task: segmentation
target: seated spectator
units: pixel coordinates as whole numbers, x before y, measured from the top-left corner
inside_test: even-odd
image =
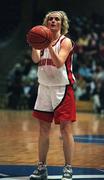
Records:
[[[91,69],[88,65],[83,62],[80,64],[79,72],[78,70],[80,76],[81,76],[87,79],[92,77],[92,74]]]

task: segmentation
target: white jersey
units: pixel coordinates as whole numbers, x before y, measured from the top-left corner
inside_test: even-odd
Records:
[[[48,48],[47,48],[41,51],[41,59],[38,65],[38,80],[40,84],[51,86],[62,86],[70,84],[73,84],[75,80],[75,78],[72,72],[72,67],[73,51],[73,47],[72,49],[69,53],[69,54],[65,62],[62,67],[58,68],[55,66],[53,62]],[[60,47],[62,40],[66,38],[63,34],[57,41],[53,47],[53,48],[56,53],[59,53],[60,49]]]

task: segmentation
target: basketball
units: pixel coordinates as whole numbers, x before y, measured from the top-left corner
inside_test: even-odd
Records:
[[[37,26],[33,26],[35,27],[31,28],[27,34],[27,41],[29,45],[36,49],[43,49],[48,47],[52,40],[52,34],[51,30],[46,27],[46,26],[39,25]]]

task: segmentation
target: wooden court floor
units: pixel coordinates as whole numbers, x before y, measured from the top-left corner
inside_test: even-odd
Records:
[[[38,145],[38,130],[39,132],[38,124],[37,120],[34,119],[31,114],[31,111],[18,111],[0,110],[0,164],[3,165],[33,165],[37,163]],[[94,114],[88,113],[77,113],[77,122],[73,123],[73,132],[75,140],[75,150],[73,160],[73,166],[78,167],[82,167],[101,168],[99,169],[104,168],[104,117],[100,117]],[[64,163],[63,153],[62,148],[62,140],[60,136],[59,127],[58,125],[54,125],[54,123],[53,122],[50,137],[50,148],[48,154],[47,163],[50,165],[63,165]]]

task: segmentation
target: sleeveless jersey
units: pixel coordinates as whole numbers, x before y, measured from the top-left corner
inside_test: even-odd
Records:
[[[62,66],[63,67],[58,68],[55,66],[51,58],[51,56],[49,52],[49,49],[47,48],[41,51],[41,59],[38,65],[38,80],[40,84],[51,86],[62,86],[70,84],[73,84],[75,80],[74,74],[72,73],[72,69],[73,53],[73,46],[71,52],[69,49],[69,54],[65,62]],[[57,41],[53,47],[54,51],[57,53],[59,53],[60,49],[61,42],[66,38],[63,34]]]

